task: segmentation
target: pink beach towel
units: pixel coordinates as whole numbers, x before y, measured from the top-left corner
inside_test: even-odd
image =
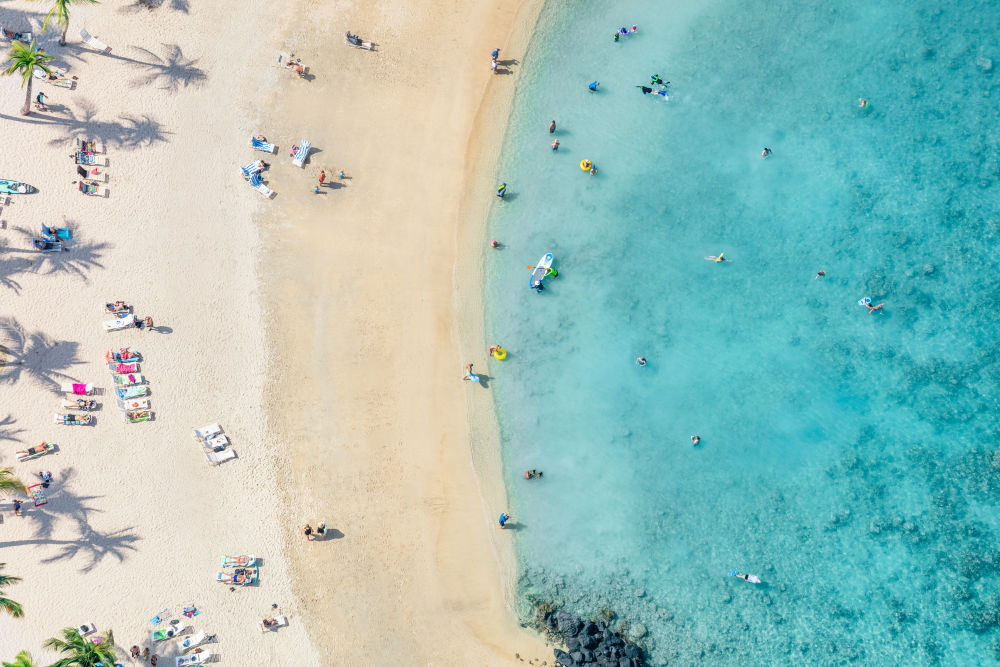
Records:
[[[75,382],[72,386],[73,392],[75,394],[81,395],[85,395],[87,392],[86,388],[86,384],[75,384]]]

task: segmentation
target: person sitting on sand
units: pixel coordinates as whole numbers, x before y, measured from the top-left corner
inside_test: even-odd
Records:
[[[264,629],[270,629],[276,626],[276,620],[273,618],[265,619],[262,621]]]
[[[49,484],[52,480],[52,473],[47,470],[43,470],[37,473],[44,483]]]
[[[304,77],[305,68],[298,62],[290,61],[286,63],[286,67],[295,71],[300,78]]]

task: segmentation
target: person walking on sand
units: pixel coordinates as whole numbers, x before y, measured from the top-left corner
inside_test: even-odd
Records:
[[[154,653],[151,657],[150,660],[150,664],[155,667],[157,665],[158,659],[158,655]]]
[[[552,134],[555,132],[556,128],[556,124],[555,120],[550,121],[549,129],[549,133]]]
[[[144,648],[141,658],[142,657],[144,661],[149,657],[150,652],[148,647]]]
[[[150,316],[146,316],[143,321],[146,330],[149,331],[153,329],[154,325],[153,320]]]
[[[21,516],[21,510],[22,502],[16,498],[13,503],[14,516]]]
[[[502,183],[498,188],[496,193],[497,197],[503,199],[506,193],[507,185],[506,183]]]
[[[321,170],[321,172],[318,179],[319,184],[322,188],[326,179],[326,177],[325,170]]]
[[[312,536],[313,530],[311,526],[312,525],[306,524],[303,531],[306,538],[306,539],[311,541],[313,539]]]
[[[497,61],[499,56],[500,50],[499,48],[495,48],[491,53],[491,58],[494,63]]]
[[[469,381],[478,383],[480,380],[479,376],[473,372],[473,365],[474,364],[470,363],[465,366],[465,373],[462,380]]]
[[[133,645],[130,649],[131,658],[134,660],[140,658],[140,650],[137,645]]]
[[[500,528],[502,529],[506,527],[506,523],[510,520],[510,516],[505,513],[501,513],[498,520]]]
[[[493,74],[497,74],[498,70],[498,63],[496,60],[492,60],[491,63],[491,70]]]

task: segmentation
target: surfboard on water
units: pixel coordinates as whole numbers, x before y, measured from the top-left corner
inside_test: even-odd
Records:
[[[25,183],[11,180],[0,180],[0,193],[19,194],[29,194],[35,191],[34,187]]]
[[[537,287],[542,281],[545,274],[551,266],[553,260],[553,256],[551,253],[547,253],[542,257],[534,268],[530,277],[529,286],[533,289]]]

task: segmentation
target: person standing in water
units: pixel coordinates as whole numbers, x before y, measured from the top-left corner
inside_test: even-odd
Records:
[[[497,194],[496,192],[497,197],[503,199],[506,193],[507,185],[506,183],[502,183],[500,187],[497,190]]]
[[[510,520],[511,516],[504,512],[500,514],[498,521],[501,529],[506,528],[506,523]]]
[[[591,92],[595,92],[598,90],[599,82],[595,81],[592,81],[588,86],[588,87]]]
[[[556,139],[552,142],[551,147],[553,151],[554,151],[558,150],[559,146],[559,141],[560,140]]]
[[[555,132],[556,126],[556,122],[557,121],[553,120],[550,122],[549,129],[549,133],[552,134]]]
[[[766,158],[770,156],[772,152],[770,148],[766,147],[764,147],[761,153],[761,158]]]

